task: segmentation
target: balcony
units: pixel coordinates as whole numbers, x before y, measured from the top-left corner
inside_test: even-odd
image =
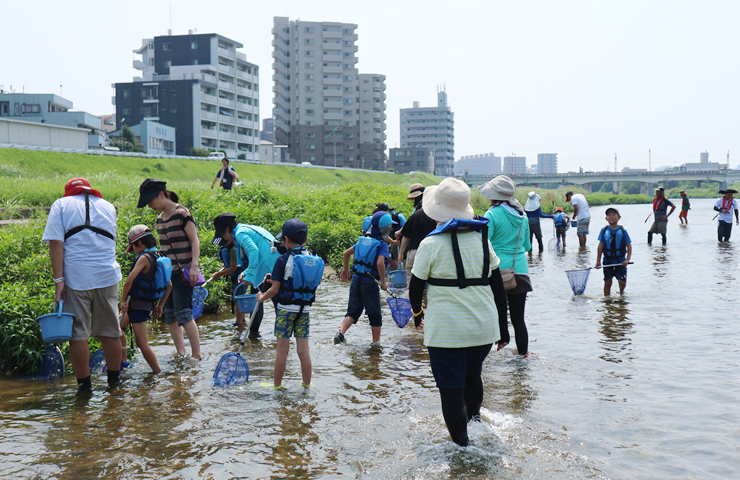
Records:
[[[217,97],[213,95],[207,94],[202,92],[201,95],[201,101],[208,103],[215,104],[217,104]]]
[[[255,109],[254,106],[241,102],[237,102],[236,108],[240,111],[246,112],[249,113],[255,113]]]
[[[343,71],[343,67],[339,66],[340,67],[332,67],[328,66],[322,68],[322,72],[328,74],[341,74]]]
[[[146,104],[158,103],[160,99],[152,97],[142,98],[143,103]]]
[[[323,31],[322,34],[322,38],[327,39],[341,39],[342,37],[342,31],[340,30],[338,31]]]
[[[218,99],[218,104],[222,106],[227,106],[232,108],[236,107],[236,101],[232,100],[226,98],[220,97]]]
[[[322,84],[325,85],[342,85],[343,81],[341,77],[339,78],[323,78],[322,80]]]
[[[133,68],[137,69],[138,70],[143,70],[147,68],[146,64],[140,60],[133,60]]]
[[[236,123],[236,117],[219,114],[217,120],[221,123],[232,124],[232,125]]]
[[[218,54],[224,56],[228,58],[233,58],[234,56],[234,51],[232,51],[226,48],[219,46],[218,49]]]
[[[236,92],[240,94],[247,95],[249,95],[251,98],[252,90],[245,87],[239,86],[236,87]]]
[[[227,82],[220,80],[218,82],[218,88],[230,91],[234,91],[235,89],[235,84],[233,83]]]
[[[237,141],[239,142],[252,144],[256,143],[256,138],[252,136],[248,135],[245,135],[237,134]]]
[[[218,134],[217,130],[213,129],[202,128],[201,131],[201,137],[207,137],[211,138],[216,139],[218,138]]]
[[[236,140],[236,133],[230,132],[218,131],[219,139],[226,140]]]
[[[330,52],[330,53],[323,55],[322,56],[322,60],[326,62],[326,61],[333,62],[340,62],[342,59],[341,53],[339,52],[334,53]]]
[[[205,73],[201,73],[201,80],[215,85],[218,81],[217,82],[217,77],[214,75],[209,74]]]
[[[343,103],[340,101],[324,101],[322,105],[325,108],[332,108],[339,109],[343,108]]]
[[[238,78],[246,80],[254,83],[255,81],[255,77],[245,71],[244,71],[237,69],[236,71],[236,75]]]
[[[323,116],[324,120],[334,120],[339,121],[343,120],[343,114],[341,113],[324,113]]]
[[[212,112],[201,110],[201,115],[199,116],[203,119],[218,120],[218,115],[216,112]]]
[[[342,50],[343,46],[341,41],[334,43],[322,43],[322,49],[327,50]]]

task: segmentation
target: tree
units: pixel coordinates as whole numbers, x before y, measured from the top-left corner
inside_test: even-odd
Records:
[[[110,141],[109,146],[118,147],[121,151],[142,152],[146,151],[144,147],[141,143],[137,143],[135,137],[133,130],[128,126],[124,124],[121,130],[120,136],[116,137]]]

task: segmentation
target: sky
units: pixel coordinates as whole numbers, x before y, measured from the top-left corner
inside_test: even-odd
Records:
[[[624,0],[492,0],[482,1],[394,0],[353,1],[289,0],[261,1],[129,0],[123,3],[80,0],[0,0],[3,21],[0,30],[0,86],[33,93],[61,93],[78,109],[97,115],[114,113],[111,83],[127,82],[140,73],[131,66],[142,39],[166,34],[171,25],[172,34],[217,33],[241,43],[248,60],[260,66],[260,118],[270,118],[272,109],[271,32],[274,15],[310,21],[337,21],[358,24],[358,72],[387,75],[387,147],[400,146],[399,111],[417,101],[423,106],[435,106],[437,88],[445,87],[455,118],[455,158],[482,153],[526,156],[528,166],[536,163],[537,153],[558,153],[559,171],[614,171],[617,156],[617,169],[658,167],[699,161],[700,152],[709,151],[710,161],[725,163],[729,150],[731,167],[740,165],[740,89],[740,31],[736,23],[740,15],[740,1]]]

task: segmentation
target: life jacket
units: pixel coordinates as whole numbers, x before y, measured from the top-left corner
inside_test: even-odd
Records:
[[[290,255],[286,263],[284,276],[281,280],[281,287],[278,296],[278,300],[281,304],[290,305],[310,305],[314,302],[316,290],[322,279],[324,268],[324,261],[319,257],[312,254],[304,248],[300,247],[289,251]]]
[[[457,279],[449,279],[427,278],[429,285],[449,287],[457,287],[461,289],[471,286],[478,286],[489,285],[490,267],[490,251],[488,247],[488,225],[489,221],[487,218],[468,220],[461,220],[453,218],[427,235],[429,236],[446,233],[451,235],[452,248],[457,274]],[[481,278],[466,279],[457,236],[458,228],[466,227],[481,234],[483,249],[483,268]]]
[[[367,216],[363,219],[362,234],[364,235],[369,229],[370,231],[371,225],[372,215],[368,216]]]
[[[153,246],[135,258],[134,266],[142,255],[146,255],[150,262],[150,267],[146,274],[140,273],[135,280],[130,293],[133,299],[154,300],[162,298],[171,280],[172,266],[171,260],[165,256]]]
[[[626,255],[626,241],[624,228],[620,225],[616,231],[612,231],[608,225],[602,229],[602,234],[605,247],[603,254],[608,263],[615,263],[621,257]]]
[[[88,229],[96,233],[104,236],[114,241],[115,243],[115,235],[107,231],[95,226],[91,226],[90,221],[89,193],[90,191],[85,190],[85,197],[86,220],[84,225],[74,227],[65,233],[64,239],[66,240],[70,237],[82,231],[83,230]]]
[[[369,235],[360,236],[355,247],[354,256],[354,260],[352,269],[354,273],[361,275],[370,276],[377,279],[379,278],[379,274],[377,270],[377,262],[381,241]]]
[[[561,212],[560,212],[556,214],[555,215],[553,219],[555,226],[560,226],[560,227],[568,225],[565,219],[565,215]]]
[[[396,232],[403,228],[406,222],[405,216],[401,213],[396,212],[395,209],[391,209],[389,213],[390,213],[393,221],[397,224],[392,227],[392,232]]]
[[[231,250],[235,248],[235,244],[233,242],[228,245],[220,246],[217,254],[217,258],[224,264],[225,269],[229,269],[231,267],[230,260],[230,254]],[[237,276],[247,268],[244,266],[237,266],[237,269],[232,273],[228,275],[234,277],[239,277]]]

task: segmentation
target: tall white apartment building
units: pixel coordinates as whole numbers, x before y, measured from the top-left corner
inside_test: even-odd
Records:
[[[543,154],[538,154],[538,159],[537,168],[536,172],[540,174],[557,174],[557,153],[545,153]]]
[[[437,93],[438,106],[434,107],[420,107],[418,102],[414,102],[414,108],[400,109],[401,137],[401,148],[408,147],[420,146],[429,148],[433,152],[435,160],[435,175],[444,177],[453,175],[454,157],[454,115],[447,103],[446,91],[442,90]]]
[[[176,128],[176,154],[187,155],[192,146],[226,151],[228,157],[234,159],[259,160],[260,137],[258,66],[246,61],[246,55],[238,51],[242,44],[217,34],[191,34],[185,35],[166,35],[142,40],[142,46],[133,52],[141,57],[133,61],[133,67],[142,72],[142,77],[135,77],[132,83],[114,83],[117,128],[121,129],[121,124],[134,125],[144,120],[152,120]]]
[[[385,145],[386,136],[385,132],[386,126],[386,93],[385,75],[377,74],[359,74],[359,119],[361,168],[372,169],[384,169],[386,165]]]
[[[346,167],[359,167],[362,160],[360,153],[360,92],[357,66],[357,24],[333,22],[311,22],[299,20],[292,21],[287,17],[275,17],[272,30],[273,38],[273,112],[275,143],[287,145],[292,159],[297,162],[309,162],[313,164]]]
[[[527,174],[526,157],[507,156],[503,158],[503,175],[522,174]]]
[[[479,154],[461,157],[454,165],[454,175],[497,175],[501,174],[501,157],[496,156],[492,153]]]

